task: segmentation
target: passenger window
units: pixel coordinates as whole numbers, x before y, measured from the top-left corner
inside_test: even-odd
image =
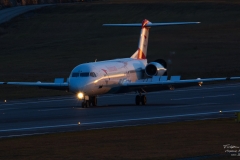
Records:
[[[82,72],[84,73],[80,73],[80,77],[88,77],[89,76],[89,72]]]
[[[72,73],[72,77],[79,77],[79,73]]]
[[[92,77],[96,77],[96,74],[94,72],[90,72],[90,76]]]

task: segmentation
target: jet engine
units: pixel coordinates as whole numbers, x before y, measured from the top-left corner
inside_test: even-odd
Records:
[[[148,63],[145,69],[145,71],[146,75],[151,77],[154,76],[158,76],[167,75],[167,63],[163,60],[161,59],[157,59],[159,60],[156,60],[152,62]]]

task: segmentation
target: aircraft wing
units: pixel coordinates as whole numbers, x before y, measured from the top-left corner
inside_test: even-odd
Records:
[[[65,80],[61,78],[56,78],[54,82],[53,83],[51,82],[43,82],[43,83],[39,81],[37,82],[0,82],[0,85],[11,85],[26,86],[30,86],[42,88],[49,89],[64,90],[68,90],[69,87],[67,82],[62,82]]]
[[[154,76],[151,78],[139,80],[135,82],[123,82],[123,86],[125,86],[137,88],[154,86],[158,86],[181,87],[185,87],[189,86],[200,85],[200,86],[205,82],[212,82],[221,81],[236,80],[240,80],[240,77],[233,77],[215,78],[210,78],[202,79],[200,78],[194,79],[180,80],[180,76],[172,76],[170,80],[167,80],[167,76]]]

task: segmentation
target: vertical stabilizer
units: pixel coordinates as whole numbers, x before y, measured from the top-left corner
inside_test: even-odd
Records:
[[[149,22],[146,18],[144,21],[143,19],[142,26],[142,27],[139,40],[139,44],[137,52],[137,55],[134,56],[133,54],[134,57],[130,57],[133,58],[142,59],[146,59],[147,53],[148,42],[149,36],[149,31],[150,27],[145,26],[148,24],[151,24],[151,22]]]
[[[149,31],[150,27],[162,26],[177,25],[195,24],[199,24],[201,22],[175,22],[157,23],[152,23],[146,19],[144,19],[142,23],[123,24],[103,24],[103,26],[121,27],[142,27],[140,35],[138,50],[131,56],[131,58],[140,59],[146,59],[147,55],[147,51],[149,35]]]

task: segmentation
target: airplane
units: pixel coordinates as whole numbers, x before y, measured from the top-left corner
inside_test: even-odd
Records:
[[[149,35],[149,31],[151,27],[160,26],[177,25],[198,24],[201,22],[179,22],[157,23],[152,23],[145,18],[142,23],[124,24],[103,24],[103,26],[114,27],[141,27],[140,37],[137,51],[129,58],[125,58],[110,60],[86,63],[81,64],[75,67],[71,72],[67,82],[64,82],[64,78],[56,78],[54,83],[48,82],[0,82],[3,85],[10,85],[33,86],[41,88],[64,90],[74,93],[78,99],[82,100],[82,107],[86,108],[90,106],[97,106],[97,96],[104,94],[115,94],[131,92],[135,91],[137,94],[135,98],[135,105],[144,105],[147,103],[146,92],[145,90],[152,87],[159,87],[163,89],[168,89],[172,90],[176,87],[183,87],[195,85],[201,86],[204,82],[232,80],[239,80],[240,77],[209,78],[203,79],[199,78],[195,79],[180,80],[180,76],[171,76],[170,80],[168,80],[167,69],[167,64],[165,60],[159,59],[148,63],[147,58],[147,51]]]

